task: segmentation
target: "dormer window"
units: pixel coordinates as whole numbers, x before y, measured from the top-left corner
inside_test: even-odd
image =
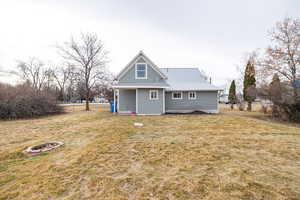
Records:
[[[138,79],[147,79],[147,64],[145,63],[136,63],[135,68],[135,78]]]

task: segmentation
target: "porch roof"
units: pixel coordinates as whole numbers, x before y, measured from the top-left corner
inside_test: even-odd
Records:
[[[130,82],[124,83],[125,82],[120,83],[120,82],[112,86],[114,88],[169,88],[170,86],[166,83],[163,82],[159,83],[134,83]]]

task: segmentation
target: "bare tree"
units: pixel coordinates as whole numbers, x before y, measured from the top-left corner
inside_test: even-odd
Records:
[[[96,84],[94,90],[96,95],[101,98],[107,99],[109,101],[113,101],[114,99],[113,95],[113,91],[112,86],[116,79],[111,73],[107,73],[107,74],[104,79]]]
[[[13,73],[19,76],[25,81],[29,83],[37,92],[40,92],[49,82],[51,78],[51,70],[45,67],[45,65],[39,59],[35,58],[31,58],[28,62],[22,61],[18,61],[18,66],[17,64],[18,71]]]
[[[65,64],[60,65],[62,66],[56,67],[53,71],[53,76],[58,87],[59,87],[61,99],[64,101],[66,100],[66,90],[65,92],[68,82],[73,81],[71,80],[75,72],[74,71],[74,66],[71,65],[67,63]]]
[[[78,100],[78,96],[76,92],[78,82],[80,82],[80,78],[76,72],[77,71],[73,71],[72,74],[71,72],[68,80],[68,83],[66,87],[66,92],[68,100],[70,100],[71,102],[75,102],[73,101]]]
[[[84,83],[85,88],[86,110],[89,111],[89,102],[91,90],[97,81],[104,79],[106,74],[105,69],[107,62],[107,51],[105,51],[104,46],[102,42],[97,35],[89,33],[81,34],[80,40],[76,40],[72,37],[70,41],[65,43],[61,46],[58,46],[59,52],[62,57],[68,62],[75,67],[79,74],[82,78]]]
[[[269,76],[273,76],[274,73],[276,73],[284,80],[289,82],[293,88],[293,98],[295,102],[299,99],[299,92],[296,84],[295,83],[300,77],[300,19],[296,19],[286,18],[282,22],[278,22],[275,28],[269,33],[273,43],[267,49],[265,55],[260,64],[262,66],[261,70],[265,75]]]

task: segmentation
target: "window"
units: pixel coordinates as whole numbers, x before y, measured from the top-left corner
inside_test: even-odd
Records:
[[[145,63],[136,63],[136,70],[135,75],[136,79],[147,79],[147,64]]]
[[[150,90],[149,92],[150,100],[158,100],[158,90]]]
[[[189,92],[189,94],[188,95],[190,100],[195,100],[196,98],[196,92]]]
[[[172,95],[172,99],[182,99],[182,92],[173,92]]]

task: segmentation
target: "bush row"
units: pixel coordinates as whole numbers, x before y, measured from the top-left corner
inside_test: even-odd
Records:
[[[25,118],[29,118],[46,115],[62,112],[62,107],[57,105],[55,99],[45,93],[36,91],[28,86],[13,86],[0,84],[0,119],[12,119]]]

